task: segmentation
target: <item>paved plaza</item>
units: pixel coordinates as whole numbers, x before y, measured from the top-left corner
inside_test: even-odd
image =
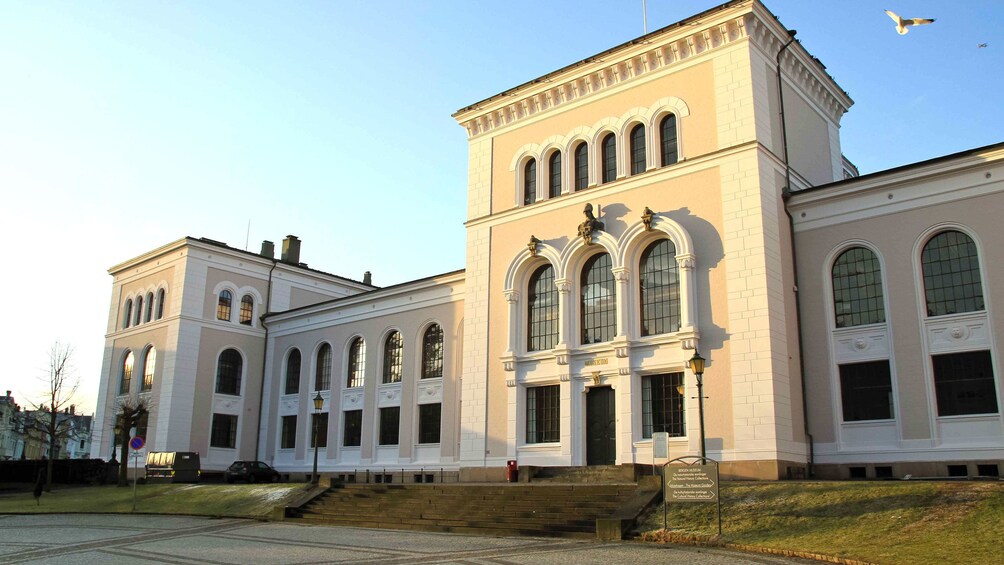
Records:
[[[535,564],[613,565],[625,562],[633,565],[662,564],[722,565],[810,563],[802,560],[705,548],[654,545],[629,542],[604,543],[576,540],[529,538],[503,538],[448,534],[361,529],[228,519],[143,515],[4,515],[0,516],[0,563],[114,564],[124,563],[218,564],[249,564],[256,563],[315,564],[319,563],[512,565]]]

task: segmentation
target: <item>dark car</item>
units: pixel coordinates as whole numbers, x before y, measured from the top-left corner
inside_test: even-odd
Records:
[[[280,479],[280,474],[266,463],[259,461],[236,461],[225,471],[225,478],[227,483],[232,483],[237,480],[246,481],[249,483],[262,482],[278,482]]]

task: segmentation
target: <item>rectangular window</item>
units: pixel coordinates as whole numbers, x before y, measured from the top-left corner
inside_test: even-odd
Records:
[[[312,414],[312,445],[319,447],[327,447],[328,417],[328,413],[320,413],[318,414]],[[315,439],[317,443],[313,443]]]
[[[295,448],[297,417],[296,415],[282,416],[282,423],[280,447],[282,449],[290,449]]]
[[[682,372],[642,377],[642,410],[643,438],[651,438],[654,432],[666,432],[671,437],[682,437],[686,435],[684,404],[684,376]]]
[[[884,420],[894,418],[893,401],[889,361],[880,361],[839,365],[843,411],[844,422],[870,420]]]
[[[400,407],[380,408],[379,445],[397,445],[399,441]]]
[[[528,387],[526,393],[527,402],[526,407],[526,444],[560,442],[560,389],[559,385]]]
[[[213,414],[210,443],[210,447],[225,448],[233,449],[236,445],[236,436],[238,417],[235,415]]]
[[[344,427],[343,446],[350,447],[357,447],[361,445],[362,410],[353,410],[344,412]]]
[[[970,352],[942,355],[936,355],[932,357],[938,412],[939,416],[982,414],[996,414],[998,410],[993,370],[989,351]]]
[[[440,443],[441,419],[441,404],[437,403],[435,404],[424,404],[419,406],[419,444],[431,444]]]

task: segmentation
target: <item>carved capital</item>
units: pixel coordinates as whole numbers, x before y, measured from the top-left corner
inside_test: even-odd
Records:
[[[632,373],[630,367],[619,367],[618,370],[620,376],[628,376]]]
[[[559,374],[559,378],[560,382],[569,382],[570,380],[570,375],[567,373],[561,373],[563,374]]]
[[[626,267],[614,267],[612,271],[616,280],[620,282],[627,282],[630,277],[630,269]]]
[[[506,386],[509,388],[514,388],[516,385],[516,380],[514,379],[507,379],[506,382]]]
[[[554,283],[557,290],[561,293],[569,293],[571,289],[571,281],[567,279],[556,279]]]
[[[512,304],[518,303],[520,296],[519,292],[515,290],[504,290],[504,296],[507,303]]]
[[[681,270],[693,270],[696,266],[696,258],[692,255],[677,255],[676,259],[678,266]]]

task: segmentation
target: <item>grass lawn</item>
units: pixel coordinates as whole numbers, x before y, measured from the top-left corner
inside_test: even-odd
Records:
[[[280,505],[304,492],[310,485],[302,484],[236,484],[232,485],[214,484],[141,484],[136,486],[136,513],[181,514],[254,518],[267,515],[273,506]],[[52,492],[44,493],[37,506],[30,489],[24,492],[8,493],[0,496],[0,513],[90,513],[97,512],[130,513],[133,506],[133,488],[110,486],[63,488],[57,486]]]
[[[786,482],[724,482],[721,487],[723,531],[721,542],[817,553],[884,564],[1004,563],[1001,528],[1004,523],[1004,482],[937,482],[915,481],[861,482]],[[668,532],[662,532],[663,513],[661,504],[638,527],[647,539],[700,537],[717,535],[715,504],[675,504],[668,505]]]

